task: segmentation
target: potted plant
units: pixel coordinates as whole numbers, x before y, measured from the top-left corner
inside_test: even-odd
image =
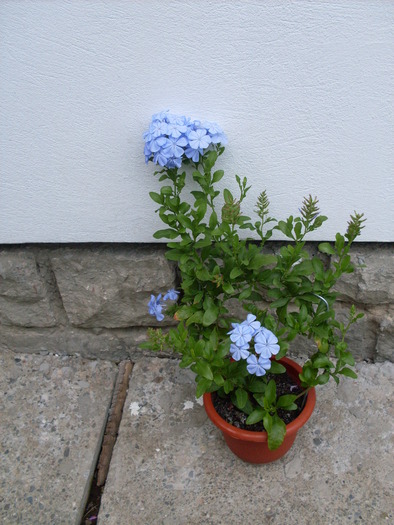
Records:
[[[347,323],[337,321],[334,308],[336,297],[333,287],[342,274],[353,271],[349,253],[351,245],[363,227],[363,214],[353,213],[344,235],[338,233],[333,243],[323,242],[318,245],[319,254],[312,255],[304,248],[307,234],[320,227],[327,218],[320,214],[317,199],[310,196],[304,199],[298,216],[277,221],[269,215],[269,203],[265,190],[257,197],[255,221],[242,213],[242,204],[250,188],[245,178],[236,177],[239,193],[236,197],[227,189],[219,191],[216,184],[224,177],[224,171],[213,169],[218,157],[223,154],[226,138],[219,125],[162,112],[154,116],[145,135],[145,160],[160,165],[155,173],[162,184],[158,192],[149,195],[158,206],[157,212],[166,227],[153,234],[156,239],[168,239],[166,258],[177,262],[180,274],[180,291],[171,290],[163,296],[151,297],[148,311],[160,321],[164,318],[163,308],[180,323],[165,333],[160,329],[149,329],[149,341],[142,346],[156,351],[170,349],[181,355],[180,367],[189,367],[196,375],[196,397],[204,396],[204,405],[211,420],[221,429],[230,448],[245,461],[261,463],[276,460],[292,446],[297,431],[311,415],[315,402],[315,387],[327,383],[331,378],[338,383],[341,376],[358,377],[352,368],[355,362],[345,339],[349,327],[361,317],[352,306]],[[301,367],[287,357],[292,342],[298,335],[311,339],[316,347]],[[288,240],[276,253],[263,251],[275,230],[280,230]],[[246,311],[242,316],[233,312],[234,301]],[[187,192],[187,175],[193,178],[195,189]],[[326,268],[327,255],[332,258],[332,264]],[[240,233],[252,232],[252,238]],[[221,211],[216,203],[221,200]]]

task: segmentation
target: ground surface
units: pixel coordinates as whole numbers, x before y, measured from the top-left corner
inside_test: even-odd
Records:
[[[280,525],[287,523],[298,525],[388,524],[393,522],[393,439],[394,423],[392,403],[394,364],[359,365],[360,379],[356,382],[346,378],[339,388],[329,384],[319,390],[316,410],[306,426],[300,432],[291,451],[278,462],[266,465],[252,465],[244,463],[232,454],[225,445],[220,433],[206,417],[204,409],[194,398],[194,382],[188,371],[180,370],[175,361],[155,359],[138,362],[134,368],[119,434],[99,514],[99,525],[113,525],[121,523],[136,525],[237,525],[241,523]]]
[[[1,424],[0,447],[0,523],[5,525],[26,524],[79,524],[81,519],[100,447],[102,433],[111,399],[117,368],[114,364],[102,361],[89,361],[74,357],[47,356],[6,353],[0,353],[0,414]]]
[[[319,389],[314,414],[299,434],[293,447],[287,455],[277,462],[265,465],[248,465],[233,455],[226,446],[220,433],[208,419],[203,408],[194,398],[195,385],[193,377],[187,370],[181,370],[175,360],[142,358],[133,369],[119,433],[99,512],[99,525],[237,525],[241,524],[296,525],[393,524],[394,421],[393,396],[394,364],[358,364],[359,378],[356,382],[346,378],[339,388],[331,383]],[[116,377],[117,367],[109,362],[84,360],[76,357],[29,355],[6,353],[0,355],[1,419],[0,454],[0,524],[69,525],[80,524]]]

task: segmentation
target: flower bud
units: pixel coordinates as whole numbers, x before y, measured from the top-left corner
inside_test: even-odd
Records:
[[[240,203],[235,200],[231,203],[225,203],[222,209],[222,221],[227,223],[230,224],[236,224],[238,219],[240,216]]]

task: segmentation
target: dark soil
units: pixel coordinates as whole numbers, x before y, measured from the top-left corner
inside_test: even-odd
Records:
[[[212,398],[213,404],[216,411],[226,422],[238,428],[246,430],[259,432],[265,430],[262,421],[252,425],[246,425],[247,414],[235,407],[231,401],[231,394],[222,398],[217,393],[213,393]],[[303,390],[291,377],[285,374],[267,374],[267,380],[275,379],[277,396],[278,397],[289,394],[300,394]],[[293,421],[302,411],[305,396],[302,396],[294,402],[298,406],[298,410],[289,411],[278,409],[278,416],[287,424]]]
[[[100,507],[102,494],[105,486],[97,487],[97,471],[96,469],[92,483],[90,494],[81,523],[81,525],[92,525],[96,524]]]

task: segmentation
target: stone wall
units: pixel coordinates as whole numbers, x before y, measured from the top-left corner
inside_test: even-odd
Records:
[[[164,258],[165,246],[144,244],[106,244],[102,245],[29,245],[0,247],[0,350],[9,349],[16,352],[71,354],[116,361],[129,357],[135,360],[143,353],[137,346],[146,338],[147,326],[159,325],[146,311],[151,292],[157,294],[177,285],[176,266]],[[366,315],[352,330],[350,347],[359,360],[365,359],[375,361],[394,360],[393,298],[394,294],[393,272],[394,268],[394,253],[391,244],[360,244],[353,246],[352,257],[357,267],[355,273],[346,275],[337,286],[342,298],[338,306],[340,314],[345,313],[353,302]],[[299,353],[304,352],[305,347],[297,341],[292,348]],[[279,244],[272,242],[271,248],[274,252]],[[311,243],[308,249],[315,250],[317,246]]]

